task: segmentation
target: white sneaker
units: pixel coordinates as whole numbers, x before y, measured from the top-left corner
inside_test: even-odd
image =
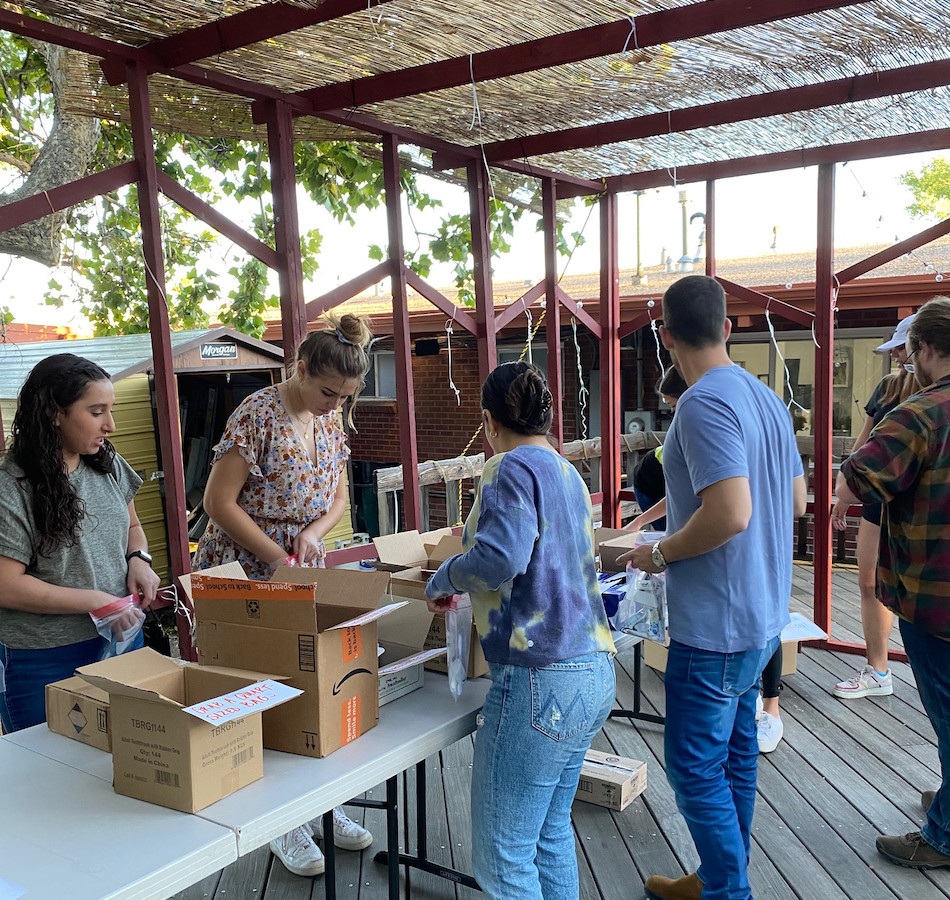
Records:
[[[319,875],[325,872],[325,862],[322,852],[316,845],[305,827],[299,827],[270,842],[269,846],[273,854],[280,860],[287,870],[297,875],[307,877]]]
[[[762,714],[764,706],[763,699],[761,694],[758,694],[756,700],[755,721],[759,722]]]
[[[879,675],[870,665],[866,665],[856,676],[836,684],[833,690],[834,695],[843,699],[851,699],[869,696],[883,696],[893,694],[893,678],[890,670],[883,676]]]
[[[333,811],[334,844],[336,848],[352,851],[359,851],[365,849],[373,843],[373,837],[370,831],[356,823],[345,814],[342,807],[336,807]],[[323,839],[322,817],[314,820],[310,823],[314,836],[318,839]]]
[[[782,738],[784,729],[781,719],[763,711],[757,727],[757,738],[760,753],[769,753],[775,750]]]

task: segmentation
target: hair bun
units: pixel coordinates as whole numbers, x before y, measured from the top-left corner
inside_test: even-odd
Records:
[[[327,315],[326,318],[331,327],[336,330],[340,338],[346,343],[365,349],[373,338],[365,318],[347,312],[341,316]]]

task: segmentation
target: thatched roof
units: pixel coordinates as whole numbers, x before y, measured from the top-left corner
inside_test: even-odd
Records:
[[[668,127],[651,126],[647,136],[584,148],[524,155],[530,164],[593,179],[630,172],[668,169],[672,180],[679,166],[919,132],[947,126],[950,121],[950,78],[938,73],[928,87],[866,100],[865,86],[896,68],[943,62],[950,58],[950,0],[876,0],[641,48],[634,26],[599,55],[576,62],[364,104],[358,113],[467,147],[655,114],[670,121]],[[696,10],[711,4],[634,0],[622,7],[602,0],[534,0],[530,4],[503,0],[394,0],[380,4],[371,0],[361,11],[199,60],[200,68],[289,92],[339,85],[369,76],[385,74],[453,58],[471,57],[473,75],[481,52],[637,16],[681,8],[683,23]],[[258,0],[183,3],[179,0],[116,3],[110,0],[38,0],[30,10],[99,37],[138,47],[265,4]],[[251,122],[251,100],[156,73],[150,79],[155,127],[234,137],[261,136],[263,127]],[[855,79],[854,102],[774,114],[770,99],[746,121],[677,130],[676,111],[815,85],[835,79]],[[106,85],[92,56],[87,79],[69,98],[71,108],[121,120],[128,116],[124,88]],[[311,117],[297,118],[298,133],[305,138],[376,138],[360,127],[351,127],[338,108],[336,122]],[[319,0],[273,3],[274,7],[320,8]]]

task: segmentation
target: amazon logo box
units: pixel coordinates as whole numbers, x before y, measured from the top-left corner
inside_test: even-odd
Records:
[[[199,664],[245,668],[261,667],[286,677],[286,683],[305,692],[299,700],[264,714],[263,739],[266,748],[321,758],[352,741],[376,725],[379,717],[377,641],[377,620],[403,605],[396,603],[376,608],[389,580],[386,574],[337,569],[282,567],[271,582],[249,581],[236,563],[181,578],[182,585],[194,605]],[[230,571],[229,577],[218,577],[222,568]]]

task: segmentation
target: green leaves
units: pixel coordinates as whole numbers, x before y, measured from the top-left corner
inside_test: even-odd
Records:
[[[900,182],[910,189],[915,201],[906,208],[915,217],[935,216],[941,219],[950,218],[950,163],[939,156],[923,166],[918,174],[910,170],[899,177]]]

